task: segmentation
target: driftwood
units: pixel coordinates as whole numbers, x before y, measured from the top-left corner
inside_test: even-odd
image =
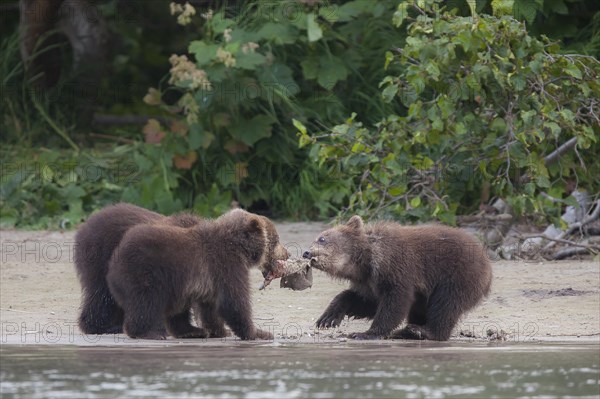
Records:
[[[582,229],[582,227],[600,218],[600,200],[597,200],[595,204],[595,209],[590,215],[586,217],[582,220],[577,222],[571,223],[566,230],[559,234],[555,239],[559,240],[573,233],[578,230]],[[545,251],[550,249],[555,245],[556,241],[552,241],[544,247]]]
[[[518,250],[520,257],[534,258],[540,256],[549,260],[563,259],[573,255],[589,254],[596,255],[600,253],[600,243],[592,238],[580,239],[586,235],[590,237],[595,230],[592,228],[586,230],[586,226],[594,222],[600,218],[600,200],[597,200],[588,215],[577,212],[582,207],[586,205],[584,201],[578,210],[574,206],[569,206],[562,219],[570,222],[566,230],[562,230],[557,228],[552,225],[548,226],[543,233],[539,234],[518,235],[517,238],[521,244],[506,245],[500,248],[500,253],[506,257],[511,258]],[[575,232],[580,232],[580,238],[574,236]],[[555,250],[557,246],[561,247]]]
[[[473,223],[485,221],[496,222],[500,222],[511,221],[514,217],[510,214],[502,213],[504,214],[488,214],[481,212],[475,215],[466,215],[457,217],[457,221],[460,223]]]

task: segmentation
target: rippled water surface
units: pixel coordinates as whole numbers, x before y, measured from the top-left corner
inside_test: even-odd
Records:
[[[469,398],[512,398],[527,397],[550,398],[566,397],[581,398],[600,398],[600,345],[562,344],[492,345],[463,343],[441,344],[406,344],[386,341],[378,344],[243,344],[223,346],[213,345],[185,345],[142,347],[21,346],[13,345],[0,347],[0,397],[5,398],[207,398],[438,398],[452,397]]]

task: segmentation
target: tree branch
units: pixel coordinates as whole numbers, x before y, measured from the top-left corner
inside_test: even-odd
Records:
[[[575,247],[568,247],[570,248],[565,248],[556,252],[552,258],[552,260],[560,260],[576,255],[586,255],[590,252],[587,248]]]
[[[545,157],[544,160],[546,166],[552,165],[554,163],[559,160],[562,155],[574,148],[577,142],[577,138],[573,137],[559,147],[554,151]]]

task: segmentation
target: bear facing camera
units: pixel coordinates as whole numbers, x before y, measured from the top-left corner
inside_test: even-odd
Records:
[[[437,225],[405,226],[392,222],[379,222],[365,225],[359,216],[354,216],[346,223],[322,232],[303,257],[310,258],[312,267],[319,269],[334,277],[349,280],[351,287],[337,295],[316,322],[318,328],[338,327],[345,316],[372,319],[372,324],[366,332],[350,334],[355,339],[375,339],[384,338],[448,340],[456,324],[463,313],[473,308],[489,293],[492,279],[492,270],[484,248],[475,238],[460,229]],[[407,324],[403,329],[395,330],[406,320]]]
[[[206,220],[194,226],[187,228],[164,224],[144,224],[135,226],[128,230],[115,250],[108,267],[107,282],[113,297],[124,313],[123,329],[131,338],[166,339],[163,322],[172,336],[179,338],[204,338],[210,335],[204,327],[196,327],[190,324],[190,308],[200,304],[202,315],[211,314],[216,319],[222,319],[238,337],[244,340],[263,339],[273,339],[272,334],[255,327],[252,320],[249,271],[253,267],[258,267],[264,275],[273,268],[277,260],[286,260],[290,254],[281,244],[273,223],[267,218],[249,213],[240,209],[235,209],[214,220]]]

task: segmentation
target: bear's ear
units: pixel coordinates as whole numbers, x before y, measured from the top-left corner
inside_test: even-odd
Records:
[[[346,224],[348,227],[359,230],[363,228],[365,226],[361,217],[357,215],[354,216],[352,216]]]
[[[258,232],[261,231],[262,227],[261,222],[258,217],[254,216],[252,216],[245,224],[246,228],[245,228],[247,233],[251,233],[253,234]]]

